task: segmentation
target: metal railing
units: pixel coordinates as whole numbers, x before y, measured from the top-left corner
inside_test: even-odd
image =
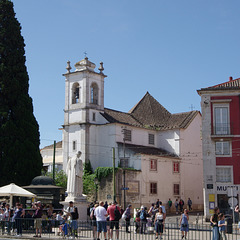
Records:
[[[97,230],[95,222],[90,221],[78,221],[77,231],[72,231],[71,226],[71,222],[66,222],[64,225],[61,221],[51,220],[42,220],[42,232],[41,237],[49,239],[53,238],[54,239],[64,238],[67,239],[81,239],[85,240],[90,239],[97,239],[96,230]],[[22,229],[22,233],[17,237],[28,238],[33,238],[35,234],[34,223],[34,219],[20,219],[20,222],[14,222],[0,221],[0,238],[4,238],[7,234],[11,238],[16,238],[17,230]],[[130,232],[126,232],[126,222],[120,219],[119,240],[152,240],[156,239],[155,230],[154,225],[147,223],[146,225],[145,232],[141,233],[141,224],[131,221],[128,230]],[[189,224],[189,231],[187,235],[187,239],[196,240],[212,240],[212,227],[208,224],[198,224],[196,221],[196,224]],[[167,240],[174,240],[181,239],[182,235],[178,222],[174,223],[165,223],[163,232],[162,239]],[[237,224],[227,226],[228,231],[227,236],[227,240],[235,240],[240,239],[240,233]],[[107,221],[107,239],[110,239],[110,225]],[[113,239],[116,239],[116,228],[113,231]],[[102,232],[100,235],[100,239],[104,239],[104,236]]]
[[[213,134],[216,135],[230,135],[231,133],[231,128],[230,123],[226,123],[218,124],[220,123],[216,124],[215,123],[213,130]]]

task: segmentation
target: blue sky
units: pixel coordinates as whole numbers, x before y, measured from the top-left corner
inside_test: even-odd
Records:
[[[104,61],[104,73],[108,76],[105,81],[105,107],[121,111],[128,111],[142,98],[147,91],[155,98],[169,111],[173,113],[191,111],[191,104],[195,110],[200,110],[200,98],[196,92],[197,89],[228,81],[229,76],[233,76],[234,79],[240,77],[240,49],[239,45],[240,33],[240,0],[234,0],[150,0],[146,1],[133,0],[129,1],[105,0],[41,0],[37,1],[29,0],[13,0],[16,16],[22,27],[22,34],[25,40],[26,48],[27,67],[30,79],[30,95],[33,99],[34,112],[40,127],[41,147],[52,144],[54,140],[61,140],[62,136],[60,128],[64,120],[64,78],[62,74],[66,72],[66,62],[70,59],[72,68],[76,62],[84,58],[85,50],[89,59],[99,67],[99,62]]]

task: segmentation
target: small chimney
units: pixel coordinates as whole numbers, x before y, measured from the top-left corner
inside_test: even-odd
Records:
[[[229,81],[232,81],[233,79],[231,75],[229,78]]]

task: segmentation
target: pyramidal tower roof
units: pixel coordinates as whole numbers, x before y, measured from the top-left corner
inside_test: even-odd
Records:
[[[147,92],[144,96],[129,112],[132,116],[139,120],[143,125],[157,125],[160,123],[164,124],[167,120],[168,121],[171,116],[171,113],[164,108],[160,103]]]

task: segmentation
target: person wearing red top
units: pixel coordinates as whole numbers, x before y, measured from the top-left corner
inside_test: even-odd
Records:
[[[107,208],[107,212],[110,217],[110,240],[112,240],[113,236],[113,231],[115,225],[116,231],[116,236],[118,240],[119,238],[119,221],[121,217],[121,209],[117,206],[117,202],[115,200],[114,203],[110,206]],[[116,212],[119,212],[117,215]]]

